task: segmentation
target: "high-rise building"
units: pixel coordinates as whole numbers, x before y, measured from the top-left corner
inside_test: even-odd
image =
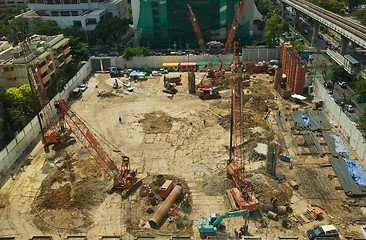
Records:
[[[189,0],[185,1],[177,0],[167,0],[163,1],[159,0],[132,0],[132,9],[135,37],[135,41],[139,42],[140,46],[148,46],[152,48],[161,48],[182,49],[198,47],[198,45],[191,23],[187,14],[187,4],[190,4],[195,14],[203,36],[206,41],[216,40],[225,43],[229,30],[240,0]],[[236,39],[240,39],[241,42],[246,42],[253,36],[253,21],[257,19],[261,19],[261,15],[256,8],[253,0],[244,0],[244,6],[236,35]]]
[[[126,0],[28,0],[28,7],[32,10],[21,15],[24,17],[40,17],[44,19],[56,21],[60,28],[65,28],[71,26],[76,26],[88,31],[94,30],[96,25],[99,21],[109,17],[129,18],[128,4]]]
[[[33,36],[28,43],[33,57],[31,61],[37,68],[44,85],[47,85],[54,75],[58,71],[71,61],[72,56],[70,53],[70,48],[68,44],[68,39],[62,35],[50,36]],[[5,88],[18,87],[24,84],[29,84],[29,83],[25,61],[22,50],[20,46],[12,47],[4,42],[0,42],[0,46],[2,50],[0,53],[0,86]]]

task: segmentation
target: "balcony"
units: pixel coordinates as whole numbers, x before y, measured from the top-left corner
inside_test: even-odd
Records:
[[[63,52],[60,53],[56,52],[55,55],[56,60],[57,59],[61,57],[62,55],[63,57]]]
[[[69,55],[69,56],[65,58],[65,63],[67,64],[71,61],[72,57],[72,55]]]
[[[3,78],[8,79],[15,78],[16,76],[16,75],[15,71],[4,71],[3,69],[2,74]]]
[[[43,65],[40,69],[39,67],[39,71],[41,75],[46,71],[48,70],[48,64]]]
[[[67,48],[63,50],[63,54],[65,55],[69,53],[70,51],[70,47],[67,47]]]
[[[58,62],[54,65],[56,65],[56,68],[60,68],[66,63],[64,62]]]
[[[45,75],[42,79],[43,84],[45,84],[49,81],[51,77],[50,74],[46,74],[48,75]]]

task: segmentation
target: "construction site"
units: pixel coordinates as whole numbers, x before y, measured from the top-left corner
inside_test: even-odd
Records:
[[[362,197],[366,194],[366,189],[358,179],[364,176],[363,162],[323,107],[322,102],[311,94],[303,98],[306,66],[289,43],[282,44],[280,65],[266,62],[242,64],[239,54],[238,42],[234,42],[235,31],[230,31],[223,56],[233,49],[231,71],[224,71],[222,64],[214,70],[207,54],[208,69],[204,72],[170,72],[166,75],[154,75],[131,79],[131,75],[108,72],[92,72],[85,82],[85,90],[66,99],[55,99],[51,104],[43,96],[44,87],[37,77],[37,72],[33,65],[27,66],[29,80],[43,110],[38,116],[39,123],[46,122],[35,142],[12,167],[0,190],[0,239],[222,239],[314,239],[321,236],[325,239],[357,239],[365,237],[365,202]],[[192,24],[204,53],[203,40],[193,13],[188,4]],[[316,233],[307,231],[320,226],[334,227],[333,232]],[[26,41],[20,38],[25,57],[31,56]],[[231,30],[236,29],[243,2],[233,22]],[[352,164],[362,171],[352,173],[348,168]]]

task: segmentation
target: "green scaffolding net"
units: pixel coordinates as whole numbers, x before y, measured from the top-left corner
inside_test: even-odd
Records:
[[[180,49],[200,49],[187,13],[187,9],[186,5],[190,4],[196,17],[203,36],[206,43],[212,40],[220,41],[225,44],[228,33],[238,5],[239,0],[189,0],[185,1],[179,0],[168,0],[164,1],[156,0],[140,0],[140,13],[138,25],[137,27],[141,46],[147,46],[153,49],[169,49],[173,50]],[[236,35],[236,40],[240,40],[241,43],[247,43],[251,37],[249,33],[249,24],[247,21],[244,25],[239,25]]]

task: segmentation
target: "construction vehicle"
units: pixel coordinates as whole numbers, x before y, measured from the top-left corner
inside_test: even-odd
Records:
[[[247,210],[241,210],[239,211],[235,211],[227,213],[221,214],[215,213],[211,214],[211,217],[201,217],[198,219],[197,226],[200,233],[201,237],[204,237],[208,235],[212,235],[217,234],[217,232],[221,225],[221,223],[224,219],[229,218],[236,217],[245,216],[246,221],[245,222],[246,227],[247,225],[247,220],[249,216],[249,211]]]
[[[165,89],[164,88],[163,92],[171,94],[175,94],[177,93],[177,89],[174,87],[176,87],[176,83],[171,82],[171,78],[164,76],[163,80]]]
[[[33,55],[22,32],[18,32],[18,37],[20,41],[20,45],[22,49],[27,71],[29,82],[33,96],[33,100],[36,107],[37,117],[40,127],[42,139],[42,143],[46,146],[53,144],[57,144],[66,141],[71,133],[71,129],[67,129],[65,122],[62,121],[55,118],[49,99],[47,98],[46,89],[37,66],[33,62]]]
[[[94,158],[101,166],[106,173],[113,179],[113,187],[118,188],[125,190],[122,195],[123,198],[125,198],[133,191],[142,184],[142,180],[136,181],[137,172],[137,168],[130,168],[130,162],[129,157],[121,155],[122,160],[122,164],[120,168],[118,168],[93,135],[87,127],[85,122],[81,120],[81,118],[77,116],[77,114],[70,109],[63,100],[55,101],[54,105],[57,110],[59,116],[67,123],[71,130],[80,141],[84,145]],[[120,150],[113,150],[113,152],[120,153]]]
[[[216,86],[211,86],[213,87],[199,88],[198,89],[198,94],[200,99],[208,99],[221,98],[220,93],[219,95],[218,87]]]
[[[118,89],[119,87],[118,81],[116,78],[115,81],[113,84],[113,89]]]
[[[227,172],[233,181],[233,188],[230,189],[231,194],[240,210],[254,210],[260,204],[252,191],[252,186],[250,182],[245,180],[253,175],[249,174],[245,174],[244,160],[244,140],[244,126],[243,121],[244,117],[243,106],[244,101],[243,86],[244,79],[242,76],[242,66],[238,52],[238,42],[234,42],[234,53],[232,73],[232,84],[231,119],[230,144],[230,157],[227,163]]]

